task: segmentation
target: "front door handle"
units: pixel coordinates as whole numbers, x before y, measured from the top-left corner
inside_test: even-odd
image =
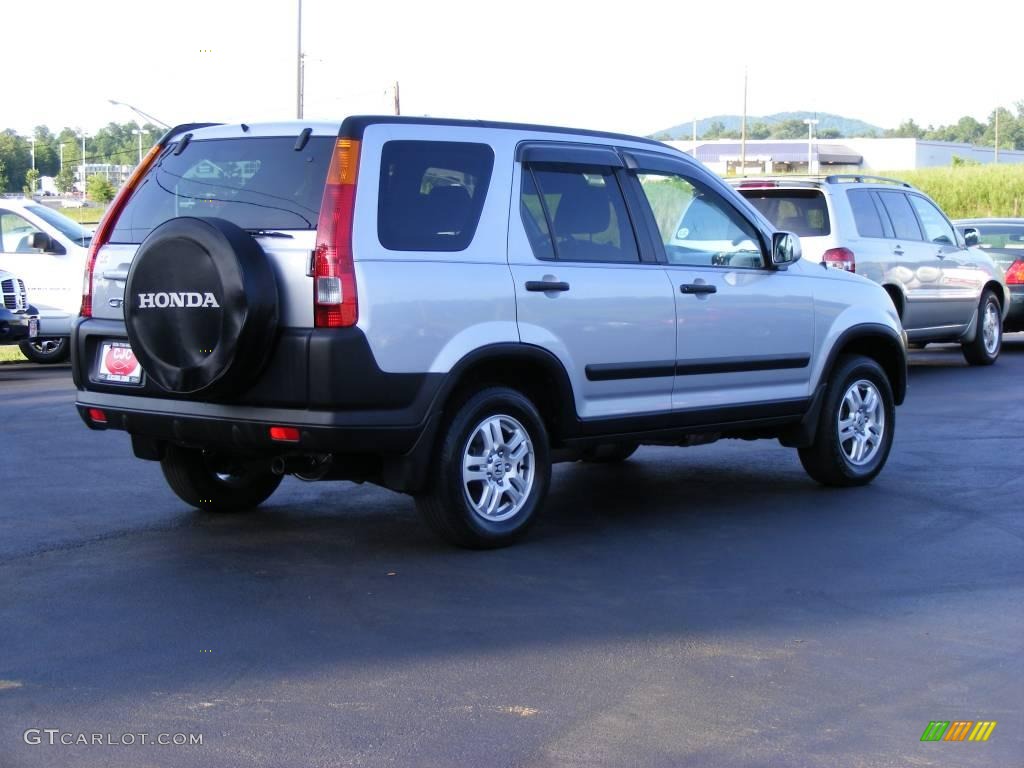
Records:
[[[904,254],[904,250],[898,247],[893,250],[893,254],[897,256],[901,256]]]
[[[693,283],[689,284],[684,284],[680,285],[680,291],[684,294],[711,294],[717,292],[717,288],[714,284],[698,283]]]
[[[527,281],[525,284],[525,289],[530,292],[563,292],[567,291],[571,288],[568,283],[563,281],[547,280],[540,280],[538,281]]]

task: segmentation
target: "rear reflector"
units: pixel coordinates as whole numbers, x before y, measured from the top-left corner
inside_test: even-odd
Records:
[[[270,438],[275,441],[284,442],[298,442],[300,438],[300,432],[298,428],[281,426],[274,426],[269,429]]]
[[[90,244],[83,280],[82,300],[80,310],[80,317],[92,317],[93,273],[98,252],[108,241],[120,215],[139,182],[147,172],[164,147],[159,143],[152,147],[119,191],[97,227]]]
[[[352,229],[360,146],[359,140],[342,138],[337,140],[329,168],[317,228],[317,236],[314,254],[314,321],[316,327],[345,327],[355,325],[358,318],[358,309],[353,258]]]
[[[827,250],[823,255],[822,260],[825,265],[830,267],[844,270],[852,273],[856,273],[856,268],[855,255],[850,249],[841,247]]]
[[[97,424],[107,424],[107,419],[105,413],[103,410],[95,408],[88,408],[88,414],[91,421]]]
[[[1016,259],[1011,265],[1005,273],[1005,282],[1009,285],[1019,285],[1024,284],[1024,259]]]

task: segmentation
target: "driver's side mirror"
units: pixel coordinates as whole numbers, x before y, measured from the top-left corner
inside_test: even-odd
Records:
[[[980,242],[980,233],[978,229],[974,227],[965,227],[962,231],[966,247],[978,246]]]
[[[32,233],[29,245],[31,249],[46,252],[53,250],[54,243],[53,239],[46,233],[37,231],[37,232]]]
[[[783,268],[787,265],[797,261],[803,256],[799,239],[795,234],[788,232],[777,232],[773,234],[772,243],[772,262],[774,266]]]

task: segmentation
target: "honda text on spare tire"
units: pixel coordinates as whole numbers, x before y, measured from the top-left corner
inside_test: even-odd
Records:
[[[868,484],[885,466],[906,388],[906,341],[894,304],[882,287],[858,275],[804,261],[797,235],[775,229],[750,203],[688,156],[652,140],[614,134],[526,125],[417,118],[351,117],[340,123],[194,124],[173,128],[154,146],[113,203],[90,244],[80,315],[71,342],[78,411],[89,428],[126,430],[137,457],[160,462],[170,488],[187,504],[210,513],[244,513],[268,499],[286,474],[308,481],[364,480],[413,495],[427,525],[452,544],[475,548],[500,547],[518,538],[541,516],[555,461],[626,462],[640,444],[692,446],[724,438],[771,438],[796,449],[810,476],[826,485]]]

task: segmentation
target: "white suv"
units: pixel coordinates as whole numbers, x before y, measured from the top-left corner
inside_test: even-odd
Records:
[[[800,261],[798,238],[775,230],[735,192],[699,164],[663,144],[635,137],[528,125],[413,118],[351,117],[342,122],[183,126],[168,132],[115,200],[93,241],[72,355],[79,413],[90,428],[127,430],[137,457],[160,461],[169,486],[188,504],[211,511],[239,511],[265,501],[287,473],[307,481],[366,480],[415,495],[425,519],[443,538],[468,547],[499,547],[522,533],[542,508],[554,461],[626,459],[638,444],[693,445],[722,438],[774,438],[796,448],[809,475],[824,483],[847,486],[868,483],[885,464],[906,385],[905,345],[895,310],[883,290],[866,279]]]
[[[39,311],[39,337],[20,342],[21,353],[36,363],[58,363],[67,359],[72,322],[77,315],[81,300],[81,286],[91,234],[75,222],[43,204],[29,199],[2,199],[0,203],[0,268],[17,274],[26,284],[29,300]]]
[[[963,236],[929,197],[905,182],[879,177],[846,174],[823,177],[772,177],[729,180],[776,227],[794,232],[801,237],[804,258],[868,277],[883,286],[895,305],[912,346],[923,346],[930,342],[960,342],[965,359],[973,365],[991,365],[1001,350],[1002,322],[1012,304],[1002,271],[985,252],[967,245]]]

